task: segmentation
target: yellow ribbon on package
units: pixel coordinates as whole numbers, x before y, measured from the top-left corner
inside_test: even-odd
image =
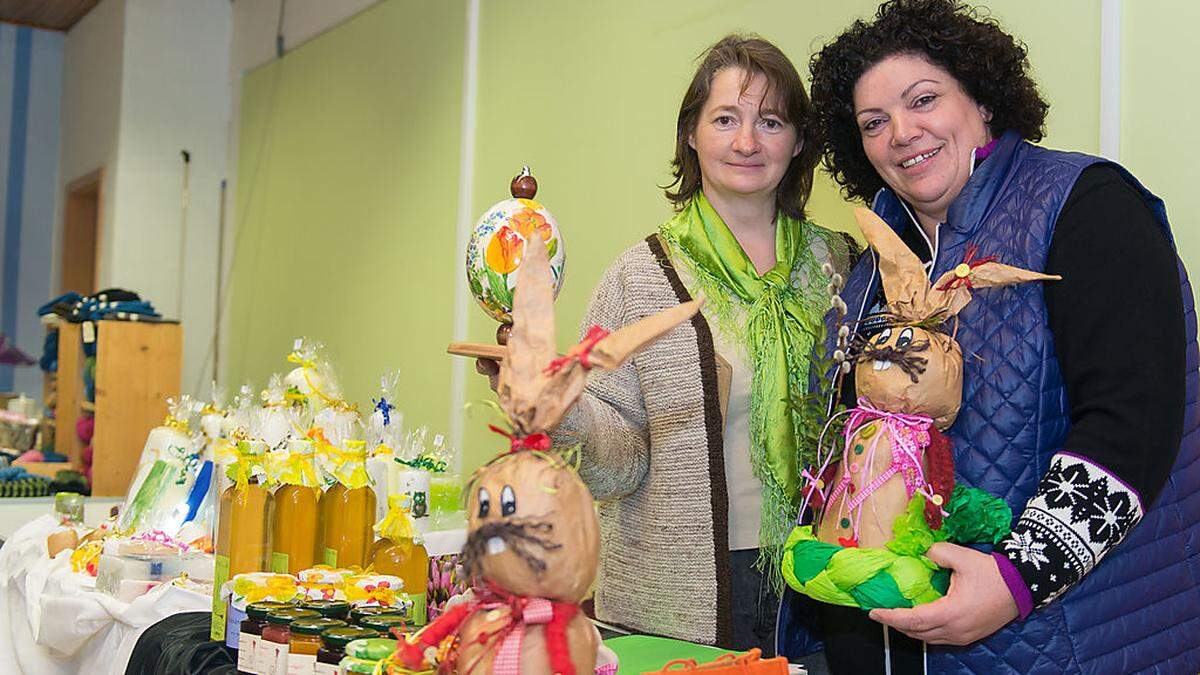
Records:
[[[234,444],[225,438],[219,438],[214,443],[213,447],[214,459],[220,464],[231,463],[238,460],[238,454]]]
[[[346,580],[345,593],[348,602],[355,606],[367,604],[372,604],[384,607],[390,607],[411,602],[409,596],[401,591],[403,583],[399,578],[381,575],[364,575],[360,577],[352,577]]]
[[[281,451],[270,455],[270,473],[275,481],[284,484],[299,485],[309,487],[314,487],[318,485],[318,481],[312,455],[296,453],[289,451]]]
[[[347,448],[343,450],[335,446],[328,441],[320,429],[314,428],[309,431],[307,435],[313,441],[316,452],[324,456],[333,467],[332,473],[336,479],[346,487],[352,489],[364,487],[369,484],[369,477],[366,470],[365,459],[366,461],[365,443],[360,440],[352,440],[346,441]]]
[[[226,474],[235,484],[239,491],[243,491],[248,487],[250,479],[256,472],[264,477],[259,479],[264,481],[268,478],[263,463],[265,458],[260,454],[250,454],[249,449],[249,441],[239,440],[233,451],[236,460],[226,468]]]
[[[390,539],[394,542],[406,539],[413,539],[415,535],[415,530],[411,516],[411,512],[406,502],[410,498],[406,495],[389,495],[388,500],[389,508],[385,515],[375,526],[375,531],[379,533],[381,537]]]
[[[272,574],[262,582],[249,575],[239,575],[234,579],[232,589],[234,595],[244,597],[246,605],[268,599],[283,602],[291,601],[298,593],[296,579],[290,575]]]
[[[165,417],[162,426],[176,430],[186,434],[188,432],[189,428],[186,420],[178,418],[173,413],[168,413]]]
[[[357,412],[357,404],[350,404],[343,399],[333,398],[321,390],[311,378],[310,373],[317,371],[313,360],[304,358],[297,350],[287,356],[287,361],[297,365],[301,368],[304,379],[311,392],[319,398],[329,407],[339,410]],[[292,398],[300,398],[293,395]]]

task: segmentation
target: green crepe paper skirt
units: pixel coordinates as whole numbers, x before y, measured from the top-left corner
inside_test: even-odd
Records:
[[[931,531],[924,518],[924,497],[915,494],[904,513],[897,517],[893,526],[894,539],[884,548],[865,548],[845,547],[816,540],[812,525],[796,526],[785,543],[780,569],[787,584],[797,591],[822,602],[868,610],[878,608],[909,608],[938,599],[946,593],[950,580],[950,571],[939,567],[924,555],[934,542],[947,541],[963,544],[978,542],[998,543],[1011,529],[1012,512],[1003,501],[981,490],[955,486],[941,529]]]

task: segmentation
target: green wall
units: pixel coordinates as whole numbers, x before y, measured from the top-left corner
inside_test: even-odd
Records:
[[[295,337],[304,335],[327,342],[349,396],[369,406],[384,370],[399,368],[407,388],[397,405],[411,420],[446,428],[450,360],[441,354],[453,324],[452,290],[458,269],[455,231],[464,40],[464,2],[429,3],[384,2],[244,78],[238,164],[237,227],[227,339],[226,383],[234,386],[248,379],[261,389],[270,373],[287,369],[284,359]]]
[[[1200,62],[1190,48],[1196,45],[1195,27],[1200,24],[1200,3],[1162,0],[1125,0],[1124,5],[1121,86],[1121,121],[1120,160],[1152,191],[1165,201],[1181,257],[1195,275],[1200,261],[1200,204],[1195,195],[1200,175],[1200,90]]]
[[[257,385],[278,369],[294,335],[309,335],[331,344],[351,396],[365,403],[383,369],[400,368],[408,389],[399,404],[409,422],[445,432],[462,412],[450,406],[453,371],[443,348],[453,338],[454,293],[463,255],[456,243],[466,3],[387,0],[244,79],[237,194],[239,232],[234,269],[226,382],[252,378]],[[678,104],[702,49],[729,31],[753,31],[777,42],[807,76],[807,56],[854,19],[874,12],[875,1],[772,0],[768,1],[694,0],[579,2],[485,0],[481,3],[474,179],[469,195],[475,215],[506,196],[509,180],[523,163],[531,166],[540,182],[539,198],[555,214],[563,230],[568,259],[565,283],[557,305],[560,346],[572,342],[588,298],[603,269],[623,250],[650,233],[670,213],[657,185],[666,183]],[[1196,82],[1195,63],[1159,73],[1155,66],[1179,58],[1199,9],[1127,1],[1124,146],[1130,166],[1169,200],[1184,253],[1200,251],[1181,226],[1183,180],[1195,176],[1173,131],[1196,138],[1187,110],[1162,103],[1164,90],[1194,98],[1170,81]],[[1099,1],[991,0],[991,13],[1026,43],[1044,94],[1052,104],[1046,146],[1091,152],[1099,150]],[[810,210],[816,221],[837,228],[850,224],[850,209],[824,174],[819,175]],[[502,446],[476,418],[465,421],[466,463],[475,464]],[[468,339],[490,341],[496,326],[468,299]],[[485,382],[466,364],[467,401],[489,397]]]

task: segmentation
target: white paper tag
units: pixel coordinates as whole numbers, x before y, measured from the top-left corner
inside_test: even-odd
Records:
[[[287,645],[277,644],[261,638],[258,643],[257,656],[254,673],[258,675],[274,675],[279,651],[283,651],[286,666]],[[280,671],[280,675],[284,672]]]
[[[314,664],[314,675],[339,675],[339,666],[334,664],[320,663],[319,662]]]
[[[270,671],[267,675],[286,675],[288,672],[289,646],[285,644],[273,644],[275,657]]]
[[[313,675],[316,662],[316,655],[289,654],[287,664],[287,675]]]
[[[243,632],[239,633],[239,650],[237,664],[238,671],[245,673],[257,673],[257,653],[259,642],[259,636]]]
[[[90,321],[86,321],[81,325],[82,341],[86,344],[93,344],[96,340],[95,324]]]

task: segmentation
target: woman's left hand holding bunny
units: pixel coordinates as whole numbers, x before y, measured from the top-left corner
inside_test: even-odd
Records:
[[[875,609],[869,613],[870,618],[902,632],[914,638],[933,644],[966,645],[989,636],[1018,616],[1018,608],[992,556],[958,545],[941,542],[933,545],[927,553],[928,558],[937,564],[952,571],[951,581],[947,594],[938,600],[910,609]]]

